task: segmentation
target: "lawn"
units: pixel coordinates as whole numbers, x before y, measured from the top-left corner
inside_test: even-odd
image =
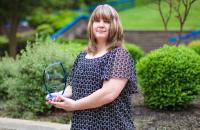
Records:
[[[129,9],[119,12],[120,18],[121,18],[124,29],[129,30],[163,30],[164,27],[156,5],[154,4],[150,4],[142,6],[137,6],[134,8]],[[199,16],[200,8],[200,0],[197,0],[193,5],[190,13],[186,22],[184,29],[187,30],[191,30],[200,29],[200,14]],[[173,14],[169,23],[169,29],[171,30],[175,30],[179,29],[179,25],[176,18],[174,14]],[[167,8],[165,7],[164,8],[167,12]]]

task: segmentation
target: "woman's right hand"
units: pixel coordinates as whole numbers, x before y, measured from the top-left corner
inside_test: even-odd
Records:
[[[48,94],[45,99],[46,99],[48,103],[48,101],[60,102],[63,101],[59,98],[58,97],[58,96],[63,94],[63,95],[64,97],[69,98],[72,96],[72,86],[68,85],[65,90],[64,93],[62,92],[64,91],[61,91]],[[50,97],[50,94],[51,94],[52,97]]]
[[[55,93],[46,94],[48,95],[44,98],[48,101],[49,100],[52,100],[59,95],[59,92],[55,92]]]

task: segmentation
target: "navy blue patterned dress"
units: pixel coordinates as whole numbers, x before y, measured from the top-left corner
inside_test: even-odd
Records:
[[[81,52],[78,56],[72,68],[70,81],[72,86],[72,99],[77,100],[87,96],[91,94],[102,87],[104,80],[108,80],[111,78],[127,78],[128,82],[117,99],[110,103],[98,108],[84,110],[74,111],[73,113],[71,130],[135,130],[134,125],[132,119],[133,119],[132,115],[131,106],[130,95],[137,92],[136,79],[135,74],[135,70],[133,65],[133,61],[128,51],[125,49],[119,47],[111,50],[102,56],[97,58],[89,59],[85,58],[87,52]]]

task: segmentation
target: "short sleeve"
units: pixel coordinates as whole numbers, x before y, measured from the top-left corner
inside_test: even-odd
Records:
[[[138,92],[137,89],[136,76],[134,64],[133,60],[129,52],[125,49],[121,48],[117,48],[110,56],[108,62],[105,67],[104,69],[103,76],[103,80],[109,80],[111,78],[127,78],[128,80],[127,84],[128,88],[132,93],[136,93]]]

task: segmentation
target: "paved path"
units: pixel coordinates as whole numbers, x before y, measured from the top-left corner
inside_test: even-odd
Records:
[[[38,121],[25,120],[17,119],[4,118],[0,118],[0,130],[70,130],[70,125],[61,124],[57,123],[44,122]]]

